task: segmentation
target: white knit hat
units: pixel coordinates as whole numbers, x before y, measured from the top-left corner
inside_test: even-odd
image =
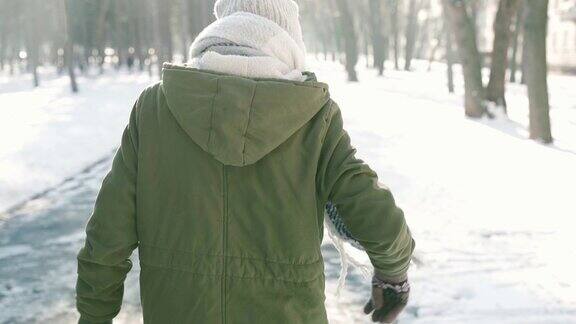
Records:
[[[214,9],[214,13],[217,19],[225,17],[238,12],[247,12],[261,16],[273,21],[283,28],[299,46],[304,47],[301,25],[299,21],[299,8],[297,3],[292,0],[217,0]]]

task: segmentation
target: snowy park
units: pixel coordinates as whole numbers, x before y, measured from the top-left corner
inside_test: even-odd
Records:
[[[310,58],[310,69],[330,85],[343,112],[348,130],[360,156],[374,167],[383,183],[390,187],[404,210],[417,242],[417,257],[422,262],[412,266],[410,273],[414,294],[400,323],[570,323],[576,321],[575,237],[572,232],[574,227],[574,185],[576,177],[576,93],[572,90],[576,77],[551,75],[551,111],[557,143],[548,147],[526,138],[527,115],[525,90],[520,86],[510,89],[509,117],[475,120],[463,118],[460,94],[451,95],[446,92],[443,66],[439,64],[429,73],[422,64],[422,72],[389,71],[384,79],[367,70],[360,71],[363,81],[358,84],[347,83],[340,64]],[[69,95],[66,80],[47,68],[45,86],[29,91],[29,75],[15,79],[2,76],[0,97],[2,132],[0,184],[3,212],[0,228],[0,323],[72,323],[77,318],[74,307],[75,257],[84,239],[84,229],[102,179],[110,167],[111,159],[133,104],[141,90],[157,81],[144,74],[110,72],[95,80],[81,77],[80,84],[87,90],[76,96]],[[340,260],[327,238],[324,245],[327,282],[326,303],[331,323],[369,323],[361,310],[368,297],[369,282],[357,271],[352,271],[340,296],[335,296]],[[128,278],[125,302],[117,323],[139,323],[138,271],[135,267]]]
[[[503,61],[522,62],[519,67],[484,62],[482,44],[498,40],[481,34],[492,29],[492,20],[501,19],[502,4],[517,2],[506,0],[477,1],[488,10],[474,18],[479,48],[466,44],[461,30],[448,31],[467,19],[466,10],[458,10],[457,1],[389,1],[381,7],[369,0],[352,10],[345,1],[336,0],[331,8],[339,12],[333,25],[320,26],[306,38],[306,69],[329,87],[330,96],[339,106],[357,156],[377,172],[379,182],[393,193],[397,205],[402,209],[416,245],[408,273],[410,299],[395,323],[434,324],[452,323],[555,324],[576,323],[576,82],[576,74],[567,70],[576,66],[576,43],[563,54],[548,48],[548,60],[544,58],[544,87],[537,87],[536,68],[524,62],[539,63],[537,55],[507,54],[508,47],[536,46],[526,19],[537,16],[529,5],[508,14],[509,42],[517,42],[520,27],[528,45],[506,44]],[[19,42],[6,31],[18,24],[1,10],[9,2],[0,0],[0,201],[0,324],[48,323],[77,324],[80,316],[76,307],[77,256],[86,239],[86,228],[103,182],[111,168],[131,112],[142,91],[160,82],[161,61],[186,61],[176,47],[188,48],[194,33],[174,41],[174,53],[167,54],[163,28],[170,28],[143,13],[146,8],[159,11],[157,0],[148,0],[136,16],[131,16],[129,1],[102,1],[98,9],[105,49],[70,57],[86,44],[65,24],[57,26],[67,33],[51,59],[52,46],[44,45],[45,58]],[[373,323],[362,309],[371,296],[371,277],[354,265],[342,271],[342,247],[360,266],[371,267],[367,253],[346,242],[340,247],[326,230],[320,247],[324,263],[326,310],[329,324]],[[133,266],[126,279],[122,309],[113,322],[119,324],[144,323],[140,291],[138,250],[131,255]],[[396,41],[385,19],[391,18],[390,3],[399,3],[406,20],[396,32],[410,44],[411,27],[421,31],[412,36],[413,55]],[[303,31],[314,29],[316,19],[331,10],[317,8],[312,0],[301,0]],[[173,27],[199,31],[211,21],[184,23],[186,18],[194,19],[196,2],[178,1],[191,17],[173,18]],[[134,30],[127,27],[132,19],[158,30],[151,39],[140,38],[142,54],[132,46]],[[362,17],[370,21],[369,28],[383,30],[389,46],[378,60],[378,37],[370,30],[351,46],[350,35],[362,34]],[[502,96],[479,98],[475,90],[493,82],[495,71],[502,70]],[[75,24],[69,12],[82,9],[62,0],[45,7],[63,14],[60,20]],[[559,1],[550,1],[549,24],[562,24],[554,14]],[[569,31],[576,35],[576,3],[561,0],[575,8]],[[385,20],[363,17],[375,7]],[[130,31],[115,39],[114,23]],[[477,66],[464,59],[466,53],[476,55]],[[537,94],[545,94],[545,110],[535,110],[543,98]],[[533,116],[544,111],[549,123]],[[213,1],[200,9],[211,13]],[[342,42],[328,39],[335,32]]]

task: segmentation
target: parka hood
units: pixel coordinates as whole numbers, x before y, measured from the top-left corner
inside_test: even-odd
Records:
[[[283,143],[307,123],[325,105],[329,98],[327,85],[316,81],[314,74],[308,73],[308,80],[304,82],[288,81],[273,79],[251,79],[194,69],[184,66],[165,64],[163,69],[162,86],[169,109],[179,124],[193,141],[223,164],[234,166],[243,166],[254,164]]]

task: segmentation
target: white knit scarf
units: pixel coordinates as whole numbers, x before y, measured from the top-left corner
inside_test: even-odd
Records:
[[[202,31],[191,46],[189,55],[190,65],[195,68],[253,78],[273,78],[302,81],[304,78],[302,72],[305,67],[305,47],[303,43],[297,43],[287,32],[274,22],[266,18],[246,12],[238,12],[217,20]]]

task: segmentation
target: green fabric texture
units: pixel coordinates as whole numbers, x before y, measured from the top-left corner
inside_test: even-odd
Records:
[[[94,322],[89,320],[83,319],[85,318],[80,318],[78,322],[78,324],[111,324],[113,323],[112,320],[108,320],[103,322]]]
[[[365,248],[378,272],[390,277],[405,276],[414,244],[402,213],[396,206],[388,189],[378,187],[376,174],[357,157],[342,124],[342,117],[337,106],[330,98],[327,85],[317,82],[311,73],[307,82],[244,78],[197,70],[183,66],[165,65],[162,82],[146,89],[135,105],[111,170],[104,180],[86,231],[86,242],[78,257],[77,307],[84,321],[104,322],[115,317],[120,310],[123,294],[123,283],[131,265],[129,258],[134,249],[138,248],[141,266],[140,281],[144,323],[327,323],[324,301],[324,267],[320,247],[323,235],[324,206],[329,199],[336,205],[350,231]]]

